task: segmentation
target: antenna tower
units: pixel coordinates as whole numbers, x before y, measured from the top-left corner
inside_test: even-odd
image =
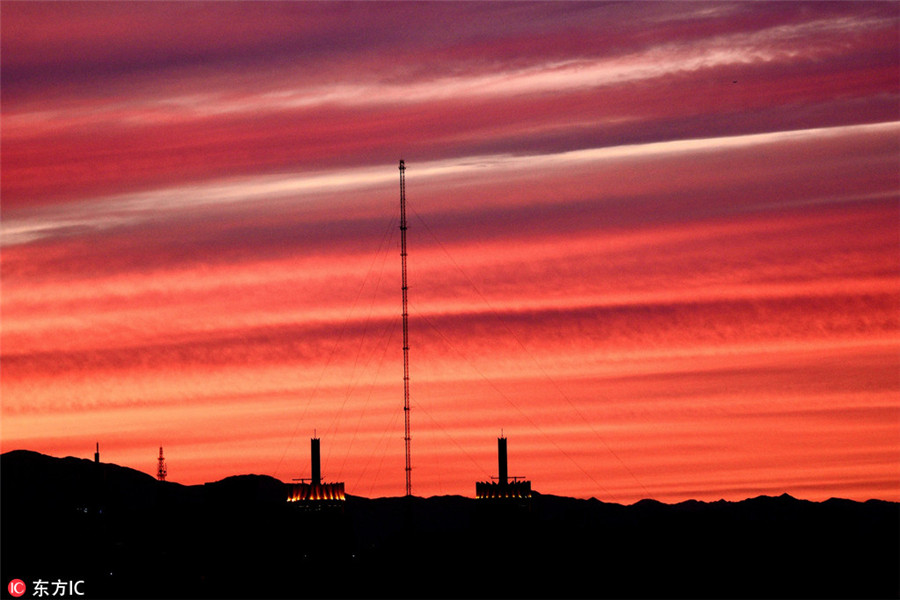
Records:
[[[164,458],[163,451],[163,447],[160,447],[159,450],[158,462],[157,479],[160,481],[165,481],[167,474],[167,466]]]
[[[405,190],[405,167],[404,160],[399,160],[400,180],[400,220],[401,242],[402,282],[402,310],[404,383],[405,453],[406,496],[411,496],[411,474],[410,433],[409,377],[408,310],[407,261],[407,249],[406,234],[407,228]]]

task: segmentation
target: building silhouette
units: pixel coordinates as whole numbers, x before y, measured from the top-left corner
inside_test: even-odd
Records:
[[[320,439],[311,437],[311,478],[295,480],[300,482],[290,484],[287,501],[291,503],[297,503],[299,507],[318,509],[332,507],[342,508],[345,500],[344,482],[326,483],[322,482],[320,463]]]
[[[507,462],[507,438],[500,436],[498,440],[498,476],[490,481],[476,483],[476,498],[480,500],[528,500],[532,497],[531,482],[519,476],[514,476],[511,481],[508,475]]]

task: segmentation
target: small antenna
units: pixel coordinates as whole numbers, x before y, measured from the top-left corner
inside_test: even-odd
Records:
[[[165,481],[167,474],[167,466],[164,457],[163,452],[163,448],[164,447],[160,446],[159,451],[158,462],[157,479],[160,481]]]

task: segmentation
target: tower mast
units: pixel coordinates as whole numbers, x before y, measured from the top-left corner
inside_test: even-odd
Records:
[[[160,481],[165,481],[167,474],[167,466],[164,457],[163,452],[163,448],[164,447],[160,446],[159,451],[158,461],[157,478]]]
[[[407,228],[405,190],[405,169],[404,160],[399,160],[400,180],[400,220],[401,242],[402,282],[402,311],[404,384],[405,458],[406,496],[411,496],[410,420],[409,389],[409,353],[408,330],[408,297],[407,274],[407,249],[406,234]]]

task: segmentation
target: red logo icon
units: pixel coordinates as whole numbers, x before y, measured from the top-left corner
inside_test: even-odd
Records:
[[[11,596],[16,597],[20,597],[24,595],[26,591],[26,585],[23,580],[18,579],[14,579],[9,582],[8,587],[8,591]]]

